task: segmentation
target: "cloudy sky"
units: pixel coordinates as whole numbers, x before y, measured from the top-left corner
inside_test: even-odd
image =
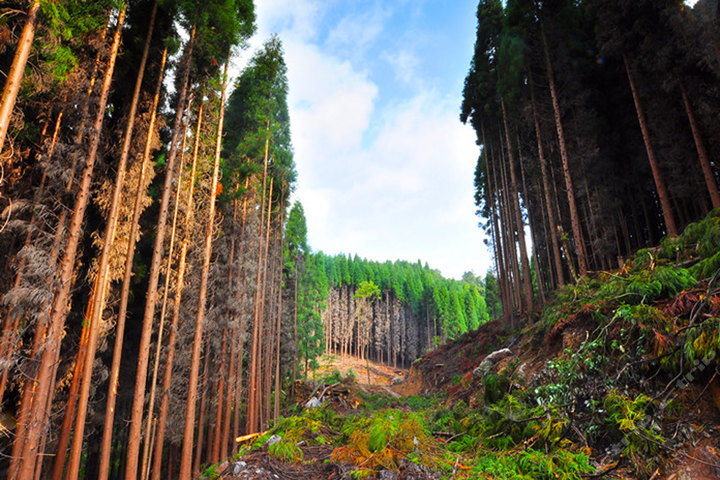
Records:
[[[329,254],[350,253],[374,260],[422,260],[451,278],[470,270],[483,275],[491,261],[473,211],[473,172],[478,153],[473,130],[458,121],[463,81],[468,68],[474,41],[476,0],[263,0],[256,2],[258,31],[245,58],[273,33],[277,33],[283,42],[288,70],[291,127],[299,182],[293,198],[303,202],[308,223],[308,237],[312,248]]]

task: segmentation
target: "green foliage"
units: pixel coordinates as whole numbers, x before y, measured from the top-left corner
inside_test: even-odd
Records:
[[[624,447],[623,453],[631,459],[637,468],[645,468],[644,462],[639,459],[650,457],[656,453],[664,442],[659,428],[648,415],[648,411],[653,403],[652,399],[644,394],[640,394],[633,399],[616,391],[610,391],[603,404],[608,414],[607,421],[623,441]]]

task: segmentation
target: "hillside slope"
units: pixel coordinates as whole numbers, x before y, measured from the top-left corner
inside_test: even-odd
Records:
[[[389,478],[560,479],[605,478],[697,480],[720,478],[720,379],[717,357],[720,341],[720,212],[715,212],[674,239],[666,239],[659,247],[640,251],[617,272],[599,272],[558,290],[553,301],[516,331],[505,327],[508,323],[490,322],[416,360],[404,382],[393,388],[405,398],[365,394],[349,382],[320,386],[314,392],[339,390],[338,398],[329,392],[322,407],[311,409],[296,404],[276,427],[240,450],[246,457],[273,463],[277,470],[301,463],[323,471],[326,478]],[[267,478],[240,472],[234,478]],[[358,399],[349,405],[343,395]]]

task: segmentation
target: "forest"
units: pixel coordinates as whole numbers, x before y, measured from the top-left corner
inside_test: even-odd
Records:
[[[312,249],[304,207],[294,196],[299,181],[290,122],[288,67],[281,37],[273,34],[251,49],[260,10],[252,0],[4,0],[0,10],[0,477],[16,480],[139,479],[545,479],[629,478],[647,480],[720,478],[720,288],[720,194],[718,190],[720,91],[720,7],[717,0],[700,0],[692,5],[678,0],[478,0],[475,47],[463,88],[459,120],[473,128],[479,153],[474,178],[476,212],[495,264],[489,271],[449,280],[423,260],[376,261],[357,254],[327,253]],[[364,366],[361,375],[336,368],[346,358]],[[230,72],[240,57],[245,58],[236,79]]]
[[[590,272],[619,267],[638,249],[654,245],[665,235],[676,236],[685,226],[720,206],[717,182],[718,123],[720,59],[718,55],[718,2],[701,0],[691,9],[682,2],[605,0],[568,1],[492,0],[479,2],[476,46],[465,84],[460,119],[473,125],[482,149],[475,174],[476,204],[492,242],[505,313],[530,311],[555,288]]]
[[[371,262],[311,251],[302,205],[289,200],[296,180],[287,101],[287,72],[280,40],[272,36],[252,57],[237,79],[228,84],[228,66],[255,31],[255,7],[250,0],[204,2],[164,1],[37,1],[3,5],[0,20],[0,68],[5,73],[0,120],[2,222],[0,385],[2,427],[0,471],[8,478],[192,478],[202,466],[229,457],[237,436],[264,430],[278,419],[296,379],[311,373],[322,353],[340,351],[408,365],[428,348],[489,320],[484,300],[485,281],[470,275],[468,282],[448,281],[427,266]],[[361,345],[382,304],[385,330]],[[342,305],[347,316],[332,314]]]

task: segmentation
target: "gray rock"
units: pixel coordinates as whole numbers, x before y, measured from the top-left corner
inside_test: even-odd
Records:
[[[238,461],[240,462],[235,462],[233,465],[233,472],[232,470],[233,475],[237,475],[245,468],[247,464],[243,461]]]
[[[397,472],[390,470],[384,470],[380,472],[379,478],[382,480],[396,480],[398,477]]]
[[[312,397],[306,402],[305,407],[307,409],[318,408],[318,407],[322,406],[322,402],[317,398],[316,397]]]
[[[513,354],[509,348],[504,348],[493,352],[486,356],[480,364],[473,371],[473,375],[477,378],[481,379],[488,375],[491,372],[494,365],[501,360]]]
[[[265,445],[268,446],[273,445],[281,441],[282,439],[281,437],[275,434],[274,434],[266,441]]]
[[[391,381],[391,385],[397,385],[404,382],[404,378],[399,376],[395,376]]]

